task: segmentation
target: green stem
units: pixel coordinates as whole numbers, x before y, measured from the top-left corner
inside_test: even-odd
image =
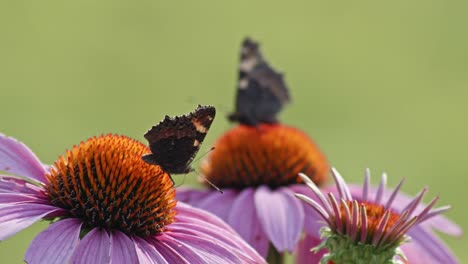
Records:
[[[284,254],[280,253],[270,244],[270,245],[267,258],[267,263],[272,264],[283,264],[285,259],[284,256]]]

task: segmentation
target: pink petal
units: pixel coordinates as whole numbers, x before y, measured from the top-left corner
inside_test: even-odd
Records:
[[[206,196],[210,195],[211,191],[207,190],[201,190],[190,188],[186,188],[182,187],[176,189],[176,196],[177,200],[191,205],[196,206],[200,200],[204,199]]]
[[[13,204],[9,206],[4,206],[0,207],[0,241],[4,240],[40,220],[46,217],[51,216],[56,216],[65,214],[67,212],[65,210],[52,206],[48,205],[36,204]]]
[[[79,236],[82,223],[76,219],[64,219],[52,224],[45,230],[38,234],[30,244],[25,255],[25,261],[28,263],[48,264],[53,263],[68,263],[71,256],[75,248],[79,242]]]
[[[71,263],[77,264],[82,263],[82,264],[93,263],[110,263],[111,258],[110,254],[111,246],[111,241],[109,235],[106,231],[99,228],[94,228],[83,238],[77,247],[73,254],[71,259]]]
[[[138,259],[136,252],[135,243],[125,234],[116,230],[110,233],[111,239],[111,263],[116,264],[123,263],[121,264],[132,263],[137,263]]]
[[[171,239],[165,241],[167,245],[171,245],[176,250],[184,249],[191,253],[201,256],[203,261],[200,263],[264,263],[263,259],[259,255],[250,256],[244,252],[235,247],[231,247],[227,244],[221,243],[216,239],[194,235],[180,234],[172,232],[174,233],[166,233]]]
[[[229,216],[227,221],[233,229],[237,231],[246,242],[257,250],[261,256],[266,257],[268,252],[269,242],[258,218],[254,201],[254,195],[255,191],[253,188],[249,188],[242,191],[235,200],[230,211]]]
[[[24,177],[32,180],[37,182],[44,183],[46,182],[45,174],[46,172],[43,165],[37,157],[27,146],[13,138],[0,134],[0,170],[8,172],[18,176]]]
[[[286,188],[283,188],[272,191],[267,187],[262,186],[258,188],[255,194],[255,203],[257,210],[257,214],[265,232],[268,236],[277,250],[281,252],[286,250],[293,251],[299,239],[301,232],[304,227],[304,213],[302,204],[294,195],[292,191]]]
[[[296,261],[297,264],[306,264],[319,263],[322,257],[327,251],[325,250],[321,250],[317,253],[311,252],[311,248],[318,246],[321,242],[320,238],[319,237],[309,236],[305,236],[299,243],[295,251]]]
[[[193,252],[189,252],[186,250],[182,250],[174,249],[173,246],[167,244],[166,241],[169,239],[163,234],[158,236],[157,235],[157,239],[147,239],[147,241],[151,243],[156,249],[164,258],[168,263],[178,263],[182,264],[199,263],[203,263],[203,260],[196,256]]]
[[[43,193],[43,189],[34,185],[31,184],[21,179],[20,179],[5,175],[0,175],[0,193],[17,193],[30,194],[40,196],[45,196]]]
[[[169,263],[154,246],[145,240],[138,237],[133,237],[133,239],[136,244],[136,250],[138,257],[138,263],[145,264],[169,264]]]
[[[176,217],[177,221],[168,226],[168,229],[173,231],[200,236],[206,236],[217,239],[222,242],[233,247],[241,249],[246,254],[250,256],[256,256],[261,259],[257,252],[250,246],[228,225],[219,218],[214,215],[202,210],[190,206],[183,203],[178,203],[177,208],[179,212]]]

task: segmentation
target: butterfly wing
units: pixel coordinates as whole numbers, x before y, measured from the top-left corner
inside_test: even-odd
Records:
[[[241,52],[241,56],[239,70],[239,77],[236,102],[236,111],[229,116],[229,120],[251,125],[255,125],[258,123],[273,123],[277,122],[277,115],[281,110],[284,105],[290,101],[289,93],[282,74],[275,71],[263,58],[259,49],[259,44],[247,38],[243,43]]]
[[[148,140],[151,154],[147,154],[142,157],[145,162],[161,166],[163,170],[171,174],[182,174],[190,172],[192,169],[190,165],[196,154],[199,150],[208,130],[213,122],[216,112],[214,106],[199,106],[194,111],[186,115],[173,117],[166,116],[158,125],[152,127],[144,136]]]

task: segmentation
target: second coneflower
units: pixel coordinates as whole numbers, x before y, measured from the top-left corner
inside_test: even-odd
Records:
[[[201,173],[212,183],[223,190],[223,195],[212,189],[207,190],[179,189],[177,195],[180,200],[214,213],[227,222],[250,244],[263,256],[268,256],[269,263],[282,262],[282,252],[294,250],[308,221],[304,216],[304,205],[294,197],[294,193],[307,190],[298,176],[298,172],[309,173],[317,184],[323,183],[327,178],[329,168],[326,159],[315,143],[303,132],[295,128],[278,122],[277,115],[285,104],[290,101],[290,96],[282,75],[269,66],[261,54],[257,43],[248,38],[243,41],[240,55],[239,78],[235,112],[229,115],[229,119],[240,123],[221,136],[214,145],[215,148],[203,162],[201,168]]]
[[[367,170],[363,188],[347,185],[339,173],[333,168],[332,172],[337,186],[328,189],[325,195],[306,175],[300,175],[303,180],[310,188],[315,195],[314,199],[310,199],[310,193],[295,195],[310,205],[315,214],[309,212],[308,217],[316,220],[312,228],[318,231],[321,225],[321,239],[317,231],[315,235],[308,235],[298,248],[298,263],[316,263],[321,259],[320,263],[380,263],[384,264],[399,263],[457,263],[456,259],[440,239],[433,233],[433,229],[454,235],[461,235],[461,230],[454,224],[439,215],[448,210],[449,206],[434,208],[439,197],[434,198],[428,205],[422,205],[421,201],[427,190],[425,187],[415,198],[411,199],[399,193],[403,180],[392,192],[386,189],[386,175],[383,174],[379,187],[375,188],[370,185],[370,174]],[[315,246],[314,252],[310,252],[311,246]]]
[[[174,187],[169,175],[158,166],[146,164],[142,159],[142,155],[150,152],[147,146],[125,136],[111,135],[90,138],[69,150],[55,162],[53,166],[45,166],[39,160],[25,145],[13,139],[0,134],[0,171],[5,171],[11,175],[0,175],[0,240],[4,240],[42,219],[51,221],[51,225],[34,238],[26,253],[25,258],[26,263],[222,263],[264,263],[263,259],[228,226],[215,216],[206,212],[176,201]]]

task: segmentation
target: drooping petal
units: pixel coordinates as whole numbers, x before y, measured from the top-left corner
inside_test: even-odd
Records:
[[[184,247],[190,252],[196,253],[198,255],[203,257],[203,261],[200,263],[227,263],[225,264],[233,263],[263,263],[263,259],[257,258],[259,257],[252,258],[247,254],[238,248],[219,242],[219,240],[208,237],[205,237],[197,235],[190,235],[177,233],[166,233],[171,239],[166,241],[167,244],[172,246],[175,249],[179,249]]]
[[[186,188],[180,187],[182,188],[177,188],[176,195],[177,200],[197,207],[198,204],[200,200],[204,199],[206,196],[210,195],[211,191],[204,190],[200,190],[188,188]]]
[[[133,239],[136,244],[136,251],[138,258],[138,263],[145,264],[169,264],[169,263],[154,246],[147,241],[138,237],[133,237]]]
[[[66,213],[66,211],[62,209],[53,206],[40,204],[13,204],[9,206],[4,206],[0,207],[0,241],[4,240],[22,230],[26,228],[45,217],[62,215]]]
[[[212,214],[210,214],[205,211],[195,208],[180,202],[177,205],[178,215],[176,215],[176,221],[169,226],[168,229],[177,232],[194,235],[202,237],[207,237],[214,238],[234,248],[238,248],[246,255],[252,258],[262,259],[254,249],[250,246],[228,225],[219,218]]]
[[[27,146],[13,138],[4,135],[0,133],[0,171],[5,171],[13,174],[19,176],[27,178],[32,180],[36,182],[44,183],[46,182],[45,175],[46,171],[43,165],[37,157]]]
[[[454,263],[458,263],[457,259],[449,248],[432,232],[419,225],[414,227],[408,231],[408,235],[410,236],[412,241],[407,244],[417,244],[420,249],[419,253],[423,252],[427,255],[431,257],[432,260],[436,260],[436,263],[445,263],[449,264]],[[417,263],[423,263],[422,261]]]
[[[30,264],[55,264],[67,263],[79,241],[80,230],[82,223],[77,219],[64,219],[52,224],[45,230],[38,234],[31,243],[26,252],[25,257],[25,261]]]
[[[110,248],[111,250],[111,242],[109,234],[106,231],[99,228],[94,228],[82,239],[71,258],[71,263],[77,264],[98,263],[110,263],[111,255]]]
[[[235,200],[231,209],[227,222],[229,224],[236,230],[247,243],[254,247],[261,256],[266,257],[268,252],[269,241],[260,223],[256,210],[254,199],[255,190],[253,188],[249,188],[242,191]]]
[[[326,252],[325,248],[316,253],[311,251],[312,248],[318,246],[321,242],[321,240],[316,236],[307,236],[307,235],[302,239],[300,240],[297,247],[295,251],[296,261],[297,264],[306,264],[319,263],[322,257]]]
[[[166,242],[168,239],[164,234],[157,237],[157,239],[147,239],[163,257],[168,263],[177,263],[184,264],[197,263],[201,263],[202,259],[198,258],[194,253],[184,249],[180,250],[175,250],[172,246],[167,244]]]
[[[31,184],[21,179],[20,179],[6,175],[0,175],[0,193],[17,193],[30,194],[38,196],[45,196],[43,193],[43,189],[37,186]]]
[[[300,202],[289,189],[283,188],[272,191],[267,187],[262,186],[258,188],[255,194],[255,203],[259,219],[262,224],[265,232],[268,236],[277,250],[281,252],[288,250],[292,252],[299,239],[302,230],[304,226],[304,215],[303,206]]]
[[[113,264],[117,264],[138,263],[138,258],[136,252],[135,242],[130,239],[127,235],[119,231],[114,231],[110,233],[111,241],[111,261]]]

